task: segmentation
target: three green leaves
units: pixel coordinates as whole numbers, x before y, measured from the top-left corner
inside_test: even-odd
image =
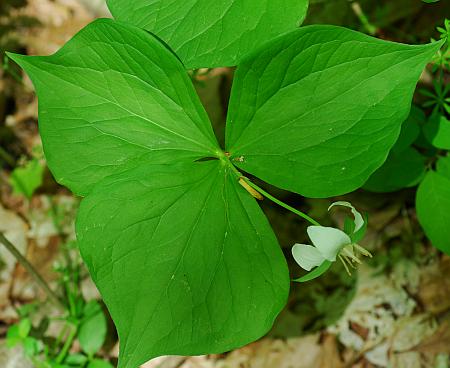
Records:
[[[185,65],[157,38],[134,25],[103,19],[89,24],[55,55],[47,57],[10,56],[29,73],[39,96],[39,124],[48,164],[56,179],[77,194],[84,196],[77,220],[77,234],[82,255],[116,323],[120,339],[120,367],[135,367],[156,355],[218,353],[244,345],[266,333],[287,300],[289,277],[286,262],[271,227],[254,199],[239,185],[237,167],[274,185],[311,197],[325,197],[345,193],[360,187],[385,160],[407,116],[414,88],[422,69],[440,45],[410,46],[381,41],[340,27],[312,26],[289,31],[304,17],[306,3],[290,1],[222,1],[216,6],[204,1],[188,1],[182,7],[172,1],[137,0],[130,2],[109,0],[113,15],[153,32],[176,51]],[[184,67],[234,65],[238,63],[227,120],[226,155],[220,147]],[[291,11],[283,11],[284,20],[272,7],[274,3],[289,6]],[[250,3],[255,12],[242,13]],[[244,13],[248,20],[236,22]],[[244,56],[251,46],[259,47]]]

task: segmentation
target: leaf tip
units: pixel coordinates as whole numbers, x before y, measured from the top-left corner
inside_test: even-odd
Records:
[[[6,57],[7,57],[12,60],[18,64],[20,64],[20,62],[26,57],[23,55],[7,51],[5,53]]]
[[[29,60],[36,57],[31,56],[14,53],[10,52],[5,52],[6,56],[13,61],[29,74],[29,66],[32,65]]]

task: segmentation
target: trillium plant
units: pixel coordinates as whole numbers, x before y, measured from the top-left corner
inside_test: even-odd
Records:
[[[256,200],[264,196],[293,211],[313,225],[308,231],[314,246],[294,246],[294,255],[301,266],[318,274],[335,259],[342,258],[348,267],[358,264],[361,255],[370,254],[357,244],[365,220],[351,207],[355,216],[345,232],[321,226],[307,215],[282,203],[247,178],[256,177],[274,186],[313,198],[325,198],[344,194],[361,187],[386,160],[408,116],[415,87],[424,68],[445,43],[445,39],[425,45],[406,45],[374,38],[348,29],[325,25],[300,27],[308,6],[307,0],[184,0],[108,0],[113,19],[98,19],[84,28],[53,56],[8,55],[28,73],[38,94],[40,132],[48,165],[57,181],[83,198],[77,217],[76,230],[80,251],[117,327],[120,341],[119,368],[135,368],[149,359],[162,355],[193,355],[224,352],[256,340],[267,332],[287,301],[290,283],[287,264],[273,231]],[[227,116],[225,147],[220,147],[187,71],[191,69],[236,66]]]

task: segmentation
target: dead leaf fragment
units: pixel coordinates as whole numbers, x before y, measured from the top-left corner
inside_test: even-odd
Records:
[[[419,300],[426,310],[431,313],[437,315],[445,312],[450,309],[450,257],[444,256],[439,263],[435,263],[429,266],[422,271],[418,295]]]
[[[441,353],[445,353],[450,354],[450,325],[449,321],[445,321],[445,322],[441,324],[437,331],[432,335],[428,337],[415,347],[412,350],[424,353],[437,354]]]

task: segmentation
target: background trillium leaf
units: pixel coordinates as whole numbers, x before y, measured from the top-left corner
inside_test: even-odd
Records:
[[[150,34],[138,28],[106,19],[99,19],[87,26],[54,55],[46,57],[28,57],[14,54],[10,56],[25,69],[32,79],[39,98],[39,127],[48,164],[57,181],[66,186],[78,195],[86,195],[99,180],[111,174],[122,171],[133,163],[148,160],[154,163],[196,159],[213,155],[218,146],[206,113],[183,66],[169,50]]]
[[[450,150],[450,121],[446,117],[439,114],[436,114],[431,116],[427,123],[423,127],[423,132],[428,141],[437,148]]]
[[[392,148],[384,164],[373,173],[364,185],[363,188],[369,191],[382,193],[385,192],[391,192],[418,185],[423,178],[426,172],[426,158],[412,146],[419,136],[423,125],[426,123],[426,116],[422,110],[413,105],[408,118],[402,125],[400,136],[395,144]]]
[[[440,175],[450,179],[450,157],[448,156],[446,157],[441,157],[437,162],[436,166],[436,170]]]
[[[416,206],[418,219],[431,243],[443,252],[450,255],[450,196],[450,155],[438,161],[436,171],[431,171],[427,173],[424,179],[421,183],[417,192],[416,199]]]
[[[270,329],[276,316],[286,303],[289,287],[289,276],[285,259],[271,228],[256,202],[239,184],[234,173],[229,173],[219,160],[181,165],[142,166],[107,178],[82,202],[77,222],[77,233],[82,254],[117,326],[120,340],[120,368],[133,368],[156,356],[169,354],[190,355],[224,352],[246,344],[260,337]]]
[[[427,62],[443,43],[437,43],[421,46],[412,46],[383,41],[343,28],[331,26],[307,26],[275,39],[250,55],[240,64],[235,75],[227,122],[226,147],[240,168],[276,186],[310,197],[328,197],[349,192],[363,185],[368,178],[385,160],[391,148],[399,136],[401,124],[407,118],[415,86],[420,75]]]
[[[410,113],[407,119],[402,125],[400,134],[395,144],[392,148],[393,152],[400,153],[404,151],[414,143],[419,136],[421,131],[421,126],[426,123],[426,117],[424,111],[418,107],[412,104]]]
[[[426,172],[426,158],[413,147],[409,147],[401,152],[399,152],[392,150],[384,164],[376,171],[371,176],[365,184],[363,188],[370,191],[382,193],[385,192],[393,192],[404,188],[413,187],[420,183]]]
[[[132,24],[145,29],[155,34],[167,43],[178,55],[189,69],[205,67],[230,66],[237,65],[243,56],[266,41],[286,32],[293,30],[299,26],[305,17],[308,6],[308,0],[229,0],[225,1],[197,0],[185,0],[181,1],[165,0],[107,0],[108,7],[115,18]]]

